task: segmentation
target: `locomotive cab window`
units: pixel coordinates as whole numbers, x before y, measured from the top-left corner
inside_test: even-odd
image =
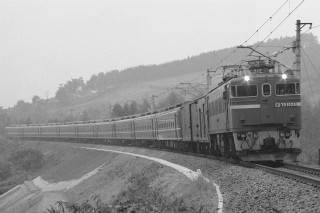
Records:
[[[300,84],[298,83],[288,83],[286,84],[276,84],[276,95],[289,95],[300,94]]]
[[[257,96],[257,86],[255,85],[239,85],[237,86],[232,86],[231,89],[231,95],[234,97],[253,97]]]
[[[271,94],[271,85],[269,84],[263,84],[262,86],[263,96],[270,96]]]

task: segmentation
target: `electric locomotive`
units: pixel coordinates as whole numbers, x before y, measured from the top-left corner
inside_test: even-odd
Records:
[[[294,74],[292,70],[281,71],[273,60],[260,60],[255,60],[249,61],[247,65],[227,66],[224,67],[224,80],[219,87],[210,92],[205,98],[208,103],[208,132],[210,139],[210,149],[214,153],[226,156],[236,156],[246,161],[261,161],[270,160],[274,161],[291,160],[295,160],[297,156],[301,151],[299,137],[299,132],[301,128],[301,107],[300,80]]]

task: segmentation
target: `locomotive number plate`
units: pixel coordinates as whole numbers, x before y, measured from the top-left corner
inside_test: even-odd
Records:
[[[275,103],[275,107],[277,108],[282,107],[297,107],[298,105],[298,103],[294,102],[287,102],[285,103]]]

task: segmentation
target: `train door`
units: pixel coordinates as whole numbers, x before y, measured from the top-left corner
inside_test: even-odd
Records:
[[[136,121],[132,120],[131,125],[131,139],[135,140],[136,139],[135,130],[135,122]]]
[[[261,86],[260,104],[261,106],[260,115],[261,123],[267,124],[268,123],[275,123],[276,120],[274,111],[275,111],[274,103],[274,99],[271,84],[269,83],[263,83]]]
[[[206,141],[208,141],[208,111],[207,98],[206,98],[204,103],[202,104],[202,108],[203,114],[202,112],[203,122],[203,139]]]
[[[191,141],[191,127],[192,129],[190,118],[190,108],[188,103],[185,107],[181,108],[182,117],[181,115],[182,122],[181,129],[182,127],[182,132],[183,140],[186,141]]]
[[[198,118],[198,123],[199,127],[198,129],[199,135],[199,139],[202,141],[206,141],[207,139],[207,121],[206,117],[207,113],[206,112],[207,110],[206,103],[205,99],[201,99],[197,104]]]
[[[190,107],[190,117],[191,135],[191,141],[196,142],[200,141],[199,140],[200,134],[199,115],[198,108],[197,106],[198,102],[196,101],[189,105]]]
[[[204,114],[203,102],[200,100],[199,100],[197,105],[198,117],[198,122],[199,126],[198,130],[199,134],[199,140],[201,140],[202,141],[204,137],[204,119],[203,112]]]
[[[157,126],[156,123],[157,117],[156,116],[152,118],[152,135],[154,140],[157,140],[157,136],[156,131]]]
[[[199,122],[198,120],[199,126],[199,139],[202,139],[203,137],[203,120],[201,105],[200,106],[198,110],[198,116]]]
[[[112,124],[112,137],[113,139],[117,139],[116,128],[116,124],[114,121]]]

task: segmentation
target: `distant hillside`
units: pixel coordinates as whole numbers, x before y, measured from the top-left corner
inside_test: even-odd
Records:
[[[196,83],[205,83],[205,75],[207,69],[216,69],[222,65],[238,64],[249,53],[249,49],[236,49],[233,47],[200,54],[182,60],[178,60],[158,65],[145,65],[136,67],[132,67],[121,71],[115,70],[105,73],[93,74],[91,78],[85,83],[82,78],[70,80],[60,86],[57,91],[55,99],[43,100],[38,97],[33,98],[33,103],[27,103],[23,101],[18,101],[15,107],[5,110],[4,114],[8,115],[6,119],[13,123],[43,123],[55,121],[60,122],[67,120],[83,119],[85,113],[86,119],[101,119],[111,116],[111,110],[115,103],[123,104],[128,101],[136,101],[139,105],[144,98],[144,103],[150,102],[153,94],[159,96],[155,99],[156,105],[165,100],[172,90],[169,90],[182,82],[186,82],[198,77]],[[302,39],[303,43],[302,60],[302,79],[303,83],[302,90],[307,100],[313,101],[313,96],[318,102],[320,88],[319,79],[320,61],[318,60],[320,53],[320,47],[317,38],[310,34],[305,34]],[[295,37],[286,37],[282,38],[269,40],[261,45],[257,50],[263,53],[269,55],[294,41]],[[276,59],[292,68],[294,56],[291,49],[280,54]],[[183,98],[191,98],[182,90],[176,89],[175,92]],[[205,89],[205,86],[194,85],[197,90]],[[195,88],[189,87],[190,93],[196,93]],[[311,92],[310,86],[314,92]]]
[[[158,65],[145,65],[126,69],[122,71],[114,71],[105,73],[106,79],[106,84],[111,85],[123,84],[129,82],[134,83],[146,81],[152,81],[155,79],[160,79],[188,74],[198,72],[205,72],[209,68],[215,67],[223,59],[225,60],[219,65],[233,64],[244,58],[244,56],[248,54],[249,50],[242,49],[238,49],[236,53],[225,59],[225,57],[234,51],[234,47],[220,50],[204,53],[181,60],[174,61]],[[263,47],[256,49],[265,54],[271,54],[286,45],[292,42],[295,38],[293,37],[286,37],[284,38],[269,40],[261,46]],[[317,38],[310,34],[303,36],[303,42],[305,47],[305,51],[311,55],[317,52],[312,52],[318,48],[319,48]],[[293,61],[293,54],[289,51],[290,54],[285,53],[279,56],[279,58],[282,62],[291,66]],[[89,83],[91,79],[87,82]]]

